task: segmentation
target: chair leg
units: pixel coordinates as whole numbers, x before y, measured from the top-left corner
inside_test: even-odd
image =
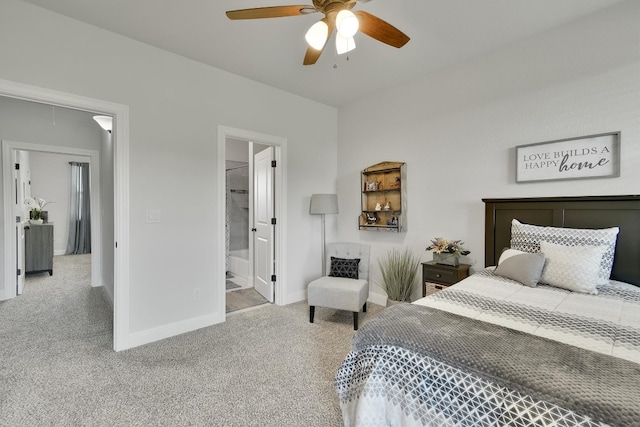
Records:
[[[310,306],[310,323],[312,323],[314,322],[315,306]]]
[[[358,312],[353,312],[353,318],[354,326],[354,330],[358,330]]]
[[[366,301],[363,306],[363,312],[367,313],[366,312],[367,310],[367,306]]]

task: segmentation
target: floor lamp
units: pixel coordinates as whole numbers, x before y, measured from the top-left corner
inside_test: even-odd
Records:
[[[326,273],[325,239],[325,214],[338,214],[338,209],[337,194],[313,194],[311,198],[309,214],[322,215],[321,219],[322,229],[322,275],[324,276]]]

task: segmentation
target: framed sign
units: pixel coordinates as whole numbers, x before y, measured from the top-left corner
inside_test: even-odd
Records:
[[[618,177],[620,173],[620,132],[609,133],[516,146],[516,183],[539,181],[612,177]]]

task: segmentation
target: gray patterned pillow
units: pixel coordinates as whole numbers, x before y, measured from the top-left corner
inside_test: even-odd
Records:
[[[521,223],[517,219],[513,219],[511,227],[511,236],[510,247],[521,251],[535,253],[540,252],[540,242],[544,241],[560,245],[569,246],[606,246],[606,249],[600,261],[598,272],[598,284],[607,284],[610,276],[614,258],[617,236],[619,232],[619,228],[615,227],[603,229],[582,229],[539,226]]]
[[[359,278],[358,268],[360,260],[359,258],[353,259],[348,259],[333,257],[332,255],[331,260],[330,271],[329,276],[334,277],[357,279]]]

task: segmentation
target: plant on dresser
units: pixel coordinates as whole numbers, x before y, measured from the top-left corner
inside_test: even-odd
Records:
[[[459,265],[459,260],[460,256],[464,256],[470,254],[470,252],[462,247],[463,242],[460,240],[455,240],[449,241],[443,238],[439,237],[431,240],[431,245],[426,248],[427,251],[433,251],[433,260],[438,263],[442,264],[455,266]]]
[[[361,172],[361,214],[359,218],[359,230],[380,230],[400,232],[407,229],[405,216],[406,210],[406,164],[402,162],[393,162],[385,161],[366,168]]]

